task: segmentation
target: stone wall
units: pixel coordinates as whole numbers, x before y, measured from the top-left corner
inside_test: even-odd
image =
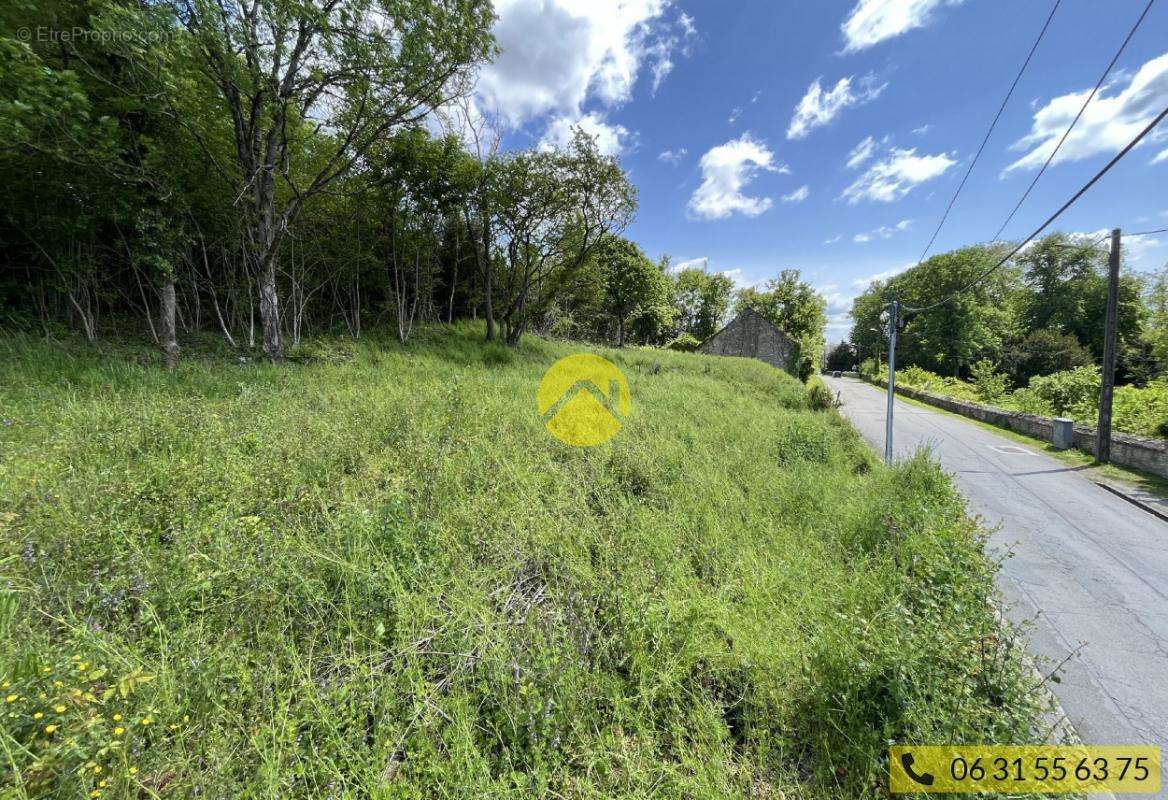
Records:
[[[1051,443],[1053,436],[1053,419],[1020,412],[1005,410],[933,394],[908,387],[898,386],[897,393],[939,408]],[[1111,462],[1117,465],[1168,478],[1168,441],[1134,436],[1112,431]],[[1075,424],[1074,429],[1074,448],[1090,455],[1095,455],[1097,431],[1095,427]],[[883,378],[871,382],[886,388],[887,383]]]
[[[757,358],[794,375],[795,367],[796,346],[784,333],[755,311],[747,308],[723,329],[706,340],[698,349],[701,353]]]

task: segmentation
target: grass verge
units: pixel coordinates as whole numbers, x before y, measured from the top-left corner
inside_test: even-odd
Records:
[[[385,340],[319,340],[281,367],[194,355],[172,374],[156,369],[146,351],[94,350],[18,337],[0,338],[0,794],[6,797],[462,798],[467,797],[865,797],[883,794],[889,742],[1033,742],[1042,694],[992,613],[993,571],[958,493],[938,468],[920,458],[891,470],[878,463],[852,428],[792,379],[757,361],[634,349],[598,351],[620,366],[632,385],[633,415],[611,443],[584,451],[548,437],[535,410],[535,391],[544,369],[582,346],[530,338],[518,352],[483,344],[472,326],[425,329],[407,349]]]

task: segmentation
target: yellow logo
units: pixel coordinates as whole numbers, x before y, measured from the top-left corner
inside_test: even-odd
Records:
[[[618,432],[631,412],[631,395],[627,379],[614,364],[598,355],[583,353],[566,357],[553,364],[544,374],[537,393],[538,410],[549,432],[564,443],[579,447],[589,447],[605,443]]]

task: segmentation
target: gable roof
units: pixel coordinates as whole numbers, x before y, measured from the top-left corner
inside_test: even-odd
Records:
[[[712,341],[733,325],[740,319],[751,316],[755,317],[789,342],[793,342],[790,336],[784,331],[752,307],[746,307],[737,313],[727,324],[703,341],[698,347],[699,351],[707,343]]]

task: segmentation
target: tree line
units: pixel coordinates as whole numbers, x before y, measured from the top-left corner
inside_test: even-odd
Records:
[[[862,361],[887,359],[888,337],[881,315],[893,298],[910,307],[925,307],[953,295],[953,299],[924,313],[908,313],[897,342],[897,366],[914,366],[942,375],[969,379],[976,364],[986,361],[1003,371],[1015,386],[1026,386],[1031,378],[1099,364],[1102,358],[1107,292],[1108,246],[1101,243],[1084,243],[1081,237],[1054,233],[1038,241],[968,291],[959,291],[999,261],[1012,248],[1005,244],[977,245],[938,255],[888,280],[875,282],[854,300],[850,340],[835,347],[828,357],[829,369],[848,369]],[[1155,274],[1120,273],[1117,381],[1139,385],[1168,373],[1168,266]]]
[[[157,342],[169,365],[177,362],[184,333],[217,330],[233,348],[253,348],[278,361],[309,332],[342,332],[357,337],[370,324],[389,325],[404,343],[420,323],[470,318],[484,321],[487,338],[516,346],[525,332],[691,349],[723,325],[735,301],[758,307],[804,344],[807,365],[818,357],[823,325],[822,301],[789,270],[765,289],[736,292],[728,277],[698,269],[671,270],[668,259],[653,261],[623,235],[637,209],[636,191],[617,162],[579,130],[566,147],[501,152],[498,132],[474,111],[471,96],[476,70],[496,55],[490,0],[156,0],[35,0],[0,11],[0,235],[0,314],[17,327],[68,325],[92,341],[107,332],[143,332]]]

